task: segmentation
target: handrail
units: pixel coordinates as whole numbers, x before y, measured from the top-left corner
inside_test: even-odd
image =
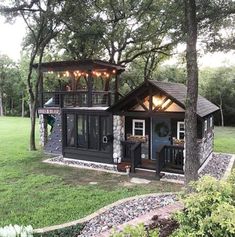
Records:
[[[123,160],[131,163],[131,172],[135,172],[135,168],[139,165],[141,164],[141,142],[126,141],[122,141],[123,149]]]
[[[134,144],[132,145],[134,146],[131,146],[131,170],[134,174],[135,173],[135,169],[140,163],[141,165],[141,142],[139,142]]]
[[[41,95],[41,107],[61,107],[59,108],[70,106],[74,106],[72,107],[79,106],[88,106],[88,100],[89,94],[87,90],[77,90],[75,91],[56,91],[42,92]],[[110,106],[113,100],[112,100],[114,93],[110,91],[93,91],[92,94],[92,105],[97,106]]]
[[[175,145],[165,145],[160,149],[159,153],[159,157],[157,158],[156,167],[156,176],[159,180],[160,178],[160,173],[163,169],[167,168],[171,168],[176,169],[180,171],[183,171],[183,167],[184,157],[183,152],[184,148],[183,146]]]

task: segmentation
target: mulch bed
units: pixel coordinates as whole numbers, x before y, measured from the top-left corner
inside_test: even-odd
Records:
[[[160,216],[156,215],[152,217],[151,222],[152,223],[147,224],[147,230],[152,230],[158,228],[160,233],[159,232],[159,237],[167,237],[171,235],[179,226],[178,222],[170,218],[166,219],[167,218],[160,218],[158,217]]]

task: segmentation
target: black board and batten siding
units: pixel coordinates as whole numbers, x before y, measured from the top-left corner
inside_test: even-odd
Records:
[[[113,147],[113,126],[112,115],[104,111],[100,111],[96,110],[95,111],[83,110],[64,109],[62,113],[63,123],[62,133],[63,139],[63,157],[69,158],[99,162],[109,163],[113,163],[112,155]]]

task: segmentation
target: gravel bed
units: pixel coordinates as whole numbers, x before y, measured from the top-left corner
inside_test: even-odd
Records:
[[[78,160],[72,159],[68,159],[61,157],[63,156],[57,156],[59,157],[55,157],[48,160],[51,162],[53,162],[60,163],[66,165],[75,165],[86,168],[101,169],[111,171],[117,171],[117,169],[116,165],[108,165],[100,163],[101,164],[90,162],[85,162]]]
[[[209,175],[214,177],[217,179],[222,179],[227,169],[229,164],[232,157],[231,155],[223,154],[215,154],[213,153],[212,157],[206,165],[201,171],[199,175],[200,175],[200,177],[205,175]]]
[[[172,194],[167,195],[160,195],[138,198],[127,201],[123,203],[111,208],[107,211],[92,219],[86,223],[84,228],[79,236],[80,237],[88,237],[95,236],[100,233],[129,221],[147,213],[154,209],[162,207],[175,202],[176,200],[176,196]]]

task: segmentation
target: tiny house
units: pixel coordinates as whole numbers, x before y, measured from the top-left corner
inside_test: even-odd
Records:
[[[126,69],[122,66],[98,60],[81,60],[79,61],[66,61],[43,63],[39,71],[41,75],[39,117],[41,143],[47,153],[60,154],[67,158],[107,164],[114,164],[121,169],[122,164],[130,164],[132,172],[139,168],[154,170],[159,178],[160,172],[183,173],[185,140],[184,142],[185,129],[184,125],[186,88],[183,84],[165,82],[154,80],[146,81],[125,96],[122,96],[119,90],[120,75]],[[213,115],[219,108],[203,97],[199,95],[197,108],[198,122],[198,152],[200,156],[200,164],[203,164],[213,151]],[[55,79],[59,82],[56,90],[45,91],[43,78],[51,74],[58,75]],[[49,124],[52,128],[51,132],[47,131]],[[35,69],[39,66],[35,64]]]

